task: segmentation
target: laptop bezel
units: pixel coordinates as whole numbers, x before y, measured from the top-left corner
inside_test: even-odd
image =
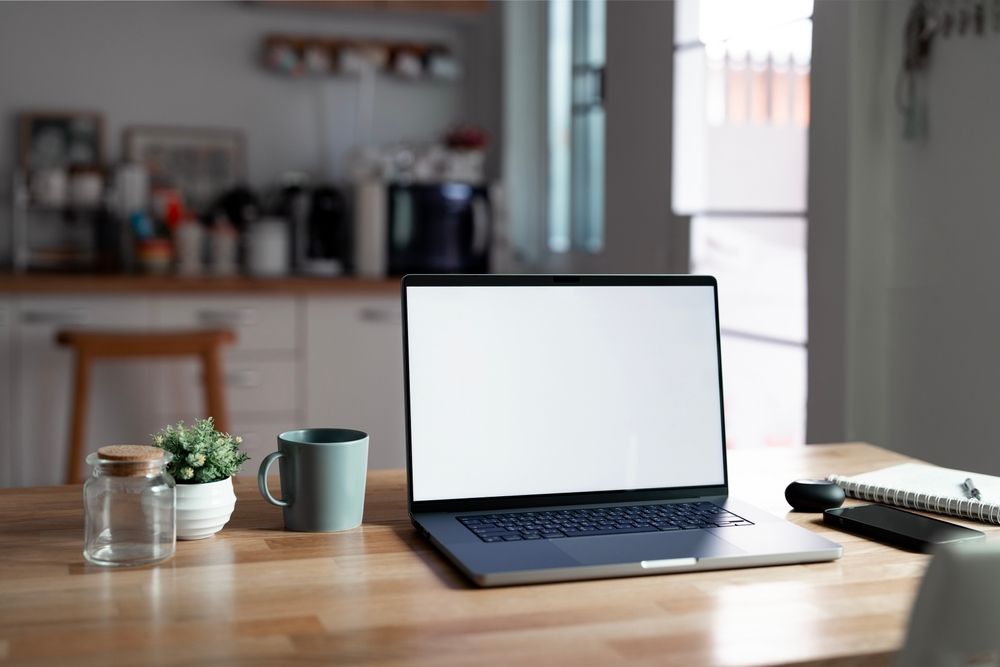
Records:
[[[411,516],[419,513],[481,511],[564,505],[606,504],[678,499],[728,495],[728,469],[725,428],[717,280],[711,276],[687,275],[521,275],[411,274],[401,279],[402,326],[408,512]],[[723,477],[723,484],[716,485],[548,494],[413,501],[413,476],[408,334],[407,287],[484,287],[582,286],[709,286],[713,288],[719,396]]]

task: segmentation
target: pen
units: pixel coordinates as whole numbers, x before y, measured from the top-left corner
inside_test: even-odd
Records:
[[[974,483],[971,478],[967,478],[962,485],[967,497],[976,499],[977,500],[981,500],[981,492],[976,488]]]

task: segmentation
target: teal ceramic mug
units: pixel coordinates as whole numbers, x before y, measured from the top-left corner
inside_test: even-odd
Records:
[[[282,508],[285,528],[294,531],[341,531],[357,527],[362,522],[367,466],[369,435],[359,430],[331,428],[314,428],[284,432],[277,437],[278,451],[270,454],[261,462],[258,474],[258,488],[268,502]],[[280,459],[281,498],[275,498],[267,488],[267,475],[272,463]]]

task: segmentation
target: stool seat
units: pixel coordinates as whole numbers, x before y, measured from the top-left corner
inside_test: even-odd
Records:
[[[207,416],[212,416],[219,431],[228,432],[228,414],[225,405],[221,358],[222,346],[236,342],[236,335],[230,330],[218,329],[137,331],[117,330],[68,329],[56,332],[56,343],[74,349],[76,356],[71,424],[66,472],[67,483],[78,483],[84,478],[81,462],[86,428],[86,413],[89,400],[89,375],[92,362],[99,359],[189,357],[200,357],[202,364]]]

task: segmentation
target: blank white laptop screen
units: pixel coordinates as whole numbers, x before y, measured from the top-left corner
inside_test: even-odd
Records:
[[[414,501],[714,485],[725,483],[714,289],[708,286],[559,286],[406,286],[412,480]]]

